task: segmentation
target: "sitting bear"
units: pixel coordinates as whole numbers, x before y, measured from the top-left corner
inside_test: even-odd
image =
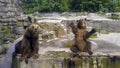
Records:
[[[22,55],[20,57],[21,60],[25,59],[26,63],[28,63],[28,58],[32,57],[36,58],[40,55],[38,54],[39,46],[39,34],[41,31],[41,25],[40,25],[36,23],[33,23],[31,24],[26,28],[23,38],[21,42],[19,42],[19,44],[15,46],[15,52],[12,54],[15,56],[18,54]]]
[[[95,29],[92,29],[89,33],[86,29],[87,25],[86,27],[86,19],[82,19],[77,21],[77,25],[76,27],[74,23],[69,24],[71,25],[70,26],[72,29],[73,34],[74,32],[75,38],[75,45],[71,47],[71,51],[76,52],[86,52],[90,54],[88,55],[92,55],[93,53],[91,50],[91,43],[87,40],[92,34],[96,32]]]

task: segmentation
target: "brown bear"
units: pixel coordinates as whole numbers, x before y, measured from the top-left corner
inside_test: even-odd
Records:
[[[18,46],[17,44],[15,47],[14,57],[15,56],[18,54],[22,55],[20,57],[21,60],[25,59],[26,63],[28,63],[28,58],[32,57],[36,58],[40,55],[38,54],[39,46],[39,34],[41,31],[41,25],[40,25],[37,23],[33,23],[31,24],[26,28],[23,38],[21,42],[20,41]]]
[[[76,27],[74,23],[69,24],[71,25],[70,26],[72,29],[73,34],[74,32],[75,38],[75,44],[72,48],[71,46],[71,51],[76,52],[86,52],[90,54],[88,55],[92,55],[91,46],[90,42],[86,40],[92,35],[92,34],[96,32],[93,28],[89,33],[86,29],[86,19],[81,19],[77,21],[77,25]]]

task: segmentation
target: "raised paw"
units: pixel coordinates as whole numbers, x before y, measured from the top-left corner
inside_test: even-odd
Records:
[[[90,32],[91,33],[95,33],[97,31],[93,28]]]
[[[90,50],[89,55],[92,55],[94,53],[91,51]]]

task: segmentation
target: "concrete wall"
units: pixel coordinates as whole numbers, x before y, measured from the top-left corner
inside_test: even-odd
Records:
[[[87,25],[97,29],[104,30],[111,32],[120,32],[120,20],[114,20],[112,21],[89,21],[88,20]]]
[[[18,58],[14,58],[13,61],[13,68],[120,68],[120,57],[114,56],[113,57],[107,56],[78,56],[75,58],[74,58],[70,59],[72,58],[62,57],[63,58],[59,57],[55,58],[56,57],[49,57],[45,58],[44,56],[44,58],[34,59],[29,59],[29,63],[27,65],[24,61],[20,62]]]
[[[109,32],[120,32],[120,20],[89,20],[91,21],[87,21],[87,25],[96,29],[101,30],[105,30]],[[72,22],[76,23],[76,20],[64,20],[66,21],[62,21],[66,24],[67,22],[67,26],[66,26],[68,29],[69,24]]]

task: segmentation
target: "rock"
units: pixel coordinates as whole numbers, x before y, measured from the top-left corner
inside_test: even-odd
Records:
[[[90,49],[93,51],[99,48],[98,47],[98,46],[96,42],[92,41],[90,41],[91,43],[92,48]]]
[[[4,38],[3,41],[3,43],[8,44],[9,43],[9,39],[8,38]]]
[[[11,44],[12,43],[7,43],[9,44],[3,44],[2,47],[2,53],[5,54],[6,54],[7,51]]]
[[[0,44],[0,55],[3,51],[3,48]]]

